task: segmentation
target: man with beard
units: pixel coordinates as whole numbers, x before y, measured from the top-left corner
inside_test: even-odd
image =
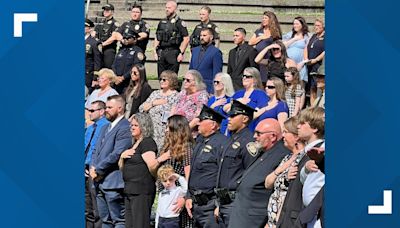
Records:
[[[274,171],[284,157],[291,152],[284,146],[280,125],[276,119],[269,118],[264,120],[263,120],[256,126],[254,136],[256,140],[257,148],[261,149],[260,154],[257,159],[245,170],[240,180],[237,181],[238,186],[232,212],[229,223],[229,228],[258,227],[264,227],[267,220],[267,204],[273,189],[266,189],[264,186],[265,179],[267,175]]]
[[[106,104],[106,118],[111,122],[102,128],[95,148],[93,152],[90,170],[90,175],[94,181],[96,188],[96,199],[100,217],[103,223],[103,228],[108,227],[125,228],[125,221],[124,217],[125,211],[123,193],[124,183],[122,178],[122,174],[118,167],[118,161],[122,152],[132,147],[132,138],[130,130],[130,124],[128,120],[124,118],[125,100],[119,95],[113,95],[108,98]]]
[[[158,61],[158,78],[161,74],[164,70],[171,70],[178,74],[180,64],[184,58],[184,54],[189,42],[189,37],[186,24],[176,13],[177,7],[177,2],[169,0],[166,4],[166,18],[162,19],[159,23],[156,32],[156,36],[154,40],[154,59]]]
[[[255,110],[252,108],[234,99],[232,105],[230,112],[228,113],[229,117],[228,129],[232,134],[226,146],[222,152],[215,191],[217,196],[218,208],[215,212],[215,216],[221,218],[222,222],[227,227],[229,223],[229,220],[237,188],[237,182],[241,177],[244,172],[257,157],[258,153],[255,142],[254,141],[253,134],[247,126],[252,119]]]
[[[220,155],[227,137],[220,133],[219,128],[224,116],[203,104],[203,108],[199,116],[198,131],[200,135],[196,141],[196,145],[193,151],[191,166],[188,185],[188,198],[186,201],[186,208],[189,216],[194,218],[195,227],[201,227],[214,228],[219,227],[214,218],[215,201],[216,197],[214,192],[217,176],[218,166]]]
[[[212,44],[213,38],[213,31],[209,28],[203,28],[200,33],[200,41],[201,45],[196,47],[192,49],[192,55],[189,67],[189,69],[194,69],[200,72],[203,78],[203,80],[207,86],[207,90],[209,93],[213,93],[213,79],[216,74],[222,71],[223,63],[222,52]]]

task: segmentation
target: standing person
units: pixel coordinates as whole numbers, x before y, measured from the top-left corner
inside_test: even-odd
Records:
[[[178,74],[180,63],[183,61],[185,52],[189,42],[189,37],[185,22],[176,14],[177,6],[177,2],[170,0],[166,1],[166,18],[161,20],[158,25],[156,32],[156,36],[154,42],[154,59],[158,61],[157,63],[158,67],[158,78],[161,74],[164,70],[171,70]]]
[[[210,20],[211,8],[207,6],[202,6],[199,12],[199,15],[201,23],[197,25],[196,26],[192,33],[190,37],[190,43],[191,49],[195,48],[201,44],[200,39],[200,33],[203,28],[207,28],[211,29],[213,37],[212,43],[217,47],[219,47],[220,40],[219,36],[218,27]]]
[[[94,25],[94,24],[91,20],[87,19],[85,21],[85,51],[86,49],[85,56],[85,84],[89,91],[89,95],[95,88],[95,86],[93,82],[94,80],[94,72],[100,70],[102,66],[102,55],[101,51],[102,47],[100,42],[91,36],[91,33],[93,29]]]
[[[233,100],[232,107],[229,113],[229,120],[228,129],[232,134],[228,142],[221,155],[215,191],[217,196],[217,203],[218,207],[213,214],[218,218],[220,218],[225,227],[229,227],[228,226],[237,188],[237,182],[241,177],[244,172],[257,157],[258,156],[258,152],[254,142],[253,134],[248,127],[249,124],[252,119],[255,110],[248,106],[243,104],[239,101]]]
[[[316,73],[322,64],[325,54],[324,40],[325,36],[325,27],[323,19],[316,19],[314,25],[314,33],[309,40],[307,46],[304,50],[304,58],[307,63],[308,78],[308,82],[306,88],[307,93],[310,93],[310,99],[311,101],[315,100],[316,94],[316,84],[311,74]]]
[[[228,123],[227,114],[223,109],[225,105],[231,102],[231,97],[232,97],[234,93],[233,84],[229,74],[220,72],[221,73],[217,73],[215,77],[213,82],[214,86],[214,96],[210,97],[207,103],[207,106],[215,110],[221,114],[225,117],[221,124],[220,131],[223,135],[229,136],[229,132],[227,129]]]
[[[290,151],[284,147],[282,140],[282,135],[280,126],[277,120],[273,119],[265,119],[257,125],[254,136],[256,140],[256,144],[259,149],[261,149],[260,154],[255,162],[252,163],[246,170],[239,181],[229,225],[230,228],[257,227],[262,227],[266,224],[267,208],[267,203],[272,192],[264,187],[265,177],[277,168],[280,162]]]
[[[93,101],[88,109],[90,121],[95,122],[85,130],[85,136],[85,212],[86,228],[101,228],[102,220],[101,222],[97,207],[96,198],[96,192],[93,186],[93,181],[89,175],[89,170],[92,158],[92,154],[97,142],[101,130],[103,126],[110,122],[104,116],[106,104],[102,101]]]
[[[150,228],[150,215],[156,192],[155,181],[156,172],[159,165],[158,161],[156,157],[157,151],[157,146],[153,138],[153,129],[151,120],[148,113],[136,113],[130,119],[131,133],[135,143],[131,148],[124,151],[121,155],[118,163],[122,171],[124,183],[125,203],[126,212],[125,213],[126,228]]]
[[[300,111],[304,105],[305,99],[305,92],[300,82],[300,77],[297,68],[293,67],[290,67],[284,72],[286,84],[285,91],[285,99],[289,108],[289,117],[296,116]]]
[[[128,149],[132,146],[132,137],[130,131],[130,124],[128,120],[124,118],[125,102],[123,98],[119,95],[109,96],[106,105],[106,119],[111,122],[102,128],[102,129],[92,156],[92,160],[90,170],[90,176],[94,181],[96,188],[96,197],[99,214],[103,224],[103,228],[110,227],[121,228],[125,228],[125,221],[124,217],[125,209],[123,195],[124,184],[121,171],[118,168],[118,161],[122,152]]]
[[[153,91],[150,95],[145,102],[140,105],[139,110],[141,112],[147,112],[149,113],[153,123],[154,133],[154,139],[156,142],[158,147],[158,151],[161,152],[164,142],[165,133],[167,125],[167,118],[169,117],[172,106],[177,103],[178,76],[175,72],[167,70],[162,73],[160,79],[160,90]]]
[[[189,126],[189,123],[185,117],[180,115],[173,115],[168,118],[166,132],[165,141],[158,160],[161,165],[171,165],[173,168],[175,173],[185,177],[187,182],[188,181],[190,173],[191,164],[194,141],[191,134],[191,130]],[[193,220],[191,220],[185,209],[184,211],[180,210],[185,206],[185,200],[182,196],[182,198],[178,198],[173,204],[175,205],[170,209],[176,213],[180,213],[181,228],[188,228],[193,227]],[[159,185],[159,192],[163,191],[164,187],[163,185]]]
[[[213,93],[213,79],[216,74],[222,71],[223,63],[223,59],[221,50],[215,47],[212,43],[213,37],[211,28],[203,28],[200,33],[200,41],[201,45],[192,49],[192,54],[190,62],[189,69],[194,69],[200,72],[203,78],[204,83],[207,85],[207,90],[209,94]]]
[[[216,197],[214,190],[216,184],[219,160],[223,147],[223,145],[228,138],[219,132],[219,127],[221,122],[224,117],[220,114],[212,109],[204,105],[199,117],[200,121],[198,124],[198,131],[200,135],[197,139],[197,142],[193,152],[192,166],[190,173],[188,189],[188,198],[186,201],[186,209],[189,215],[194,218],[195,227],[210,227],[208,228],[219,227],[215,219],[214,220],[215,201]]]
[[[98,77],[97,82],[99,88],[93,91],[88,97],[85,104],[85,108],[89,108],[92,102],[98,100],[102,100],[100,101],[106,102],[108,97],[114,95],[118,95],[118,94],[111,86],[111,85],[114,81],[116,76],[112,70],[106,68],[102,68],[98,73]]]
[[[269,11],[264,11],[263,16],[260,28],[257,29],[249,40],[248,44],[252,46],[255,45],[255,49],[259,52],[263,50],[266,47],[273,43],[273,41],[282,39],[282,34],[279,22],[276,16],[273,12]],[[264,85],[265,85],[267,78],[267,71],[265,65],[259,65],[260,71],[261,79]],[[263,57],[268,60],[270,54],[269,53]]]
[[[96,35],[96,39],[97,37],[101,43],[102,41],[103,47],[102,51],[103,53],[103,63],[105,68],[107,68],[111,69],[115,57],[117,45],[117,41],[113,41],[113,42],[107,45],[104,45],[103,41],[104,42],[111,37],[112,33],[116,31],[120,25],[119,24],[113,17],[114,13],[114,6],[111,4],[107,4],[102,7],[104,19],[102,20],[100,24],[95,27]]]
[[[254,60],[257,55],[257,51],[253,47],[249,45],[245,42],[246,32],[245,28],[238,28],[234,30],[233,41],[236,46],[235,48],[231,49],[229,53],[227,73],[231,76],[233,83],[234,87],[236,91],[243,88],[242,83],[242,75],[245,68],[249,67],[253,67],[258,68],[258,64]]]
[[[320,107],[325,108],[325,68],[323,63],[320,68],[319,68],[317,72],[311,74],[314,78],[314,80],[316,84],[317,91],[316,92],[316,98],[312,100],[312,106],[315,107]]]
[[[126,101],[126,108],[125,117],[128,118],[133,114],[139,112],[140,105],[144,103],[147,98],[149,97],[152,92],[151,88],[147,81],[146,72],[144,65],[137,64],[132,67],[131,72],[131,79],[127,88],[124,94]]]
[[[162,165],[158,170],[157,175],[164,188],[165,189],[159,192],[158,200],[156,218],[156,228],[179,228],[180,221],[179,216],[180,214],[171,209],[174,208],[174,205],[178,199],[185,196],[187,192],[187,183],[186,178],[176,173],[171,165]],[[175,183],[177,181],[180,183],[178,187]]]

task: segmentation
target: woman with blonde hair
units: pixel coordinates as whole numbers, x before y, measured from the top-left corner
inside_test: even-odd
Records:
[[[106,68],[102,68],[98,73],[98,78],[97,80],[99,88],[93,91],[88,97],[85,104],[85,109],[90,108],[91,103],[95,101],[100,100],[104,102],[106,102],[108,97],[114,95],[118,95],[117,91],[112,88],[111,85],[115,80],[116,76],[112,70]]]

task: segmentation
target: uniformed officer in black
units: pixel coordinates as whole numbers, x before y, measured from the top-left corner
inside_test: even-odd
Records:
[[[179,69],[180,62],[182,62],[184,58],[184,54],[189,42],[189,37],[185,22],[176,14],[177,4],[175,1],[167,1],[166,6],[166,18],[161,20],[158,25],[154,42],[154,59],[158,61],[158,78],[164,70],[171,70],[178,73]]]
[[[197,25],[196,26],[191,36],[190,37],[190,43],[191,49],[200,45],[200,34],[202,29],[205,28],[210,28],[213,32],[213,44],[217,47],[219,47],[220,37],[219,38],[219,33],[217,25],[210,21],[209,15],[211,14],[211,8],[207,6],[204,6],[200,9],[199,14],[201,23]]]
[[[258,155],[258,151],[254,141],[253,134],[248,127],[253,117],[254,109],[234,99],[232,105],[229,115],[228,129],[232,134],[227,144],[222,153],[219,167],[216,187],[215,191],[217,196],[218,208],[215,213],[216,216],[220,218],[226,228],[228,225],[237,186],[237,182],[241,177],[246,168],[253,162],[254,162]]]
[[[122,24],[109,40],[105,41],[108,42],[113,39],[119,40],[121,45],[120,49],[115,58],[114,63],[112,68],[117,76],[115,84],[115,88],[120,95],[128,85],[130,80],[131,71],[132,65],[139,63],[144,65],[145,59],[145,49],[147,45],[150,30],[149,29],[149,25],[141,19],[142,12],[142,8],[138,5],[133,5],[131,11],[131,20]]]
[[[85,21],[85,84],[88,89],[90,94],[94,89],[95,85],[95,83],[93,83],[94,77],[94,72],[100,70],[102,66],[102,60],[101,45],[100,41],[97,40],[91,36],[92,29],[94,28],[94,24],[91,20],[87,19]]]
[[[96,38],[103,42],[110,38],[113,32],[116,31],[119,26],[119,23],[115,20],[113,16],[114,12],[114,6],[111,4],[107,4],[102,7],[103,11],[103,16],[105,17],[95,28],[96,34]],[[107,68],[111,69],[116,53],[117,43],[118,42],[114,40],[113,42],[107,45],[103,45],[103,64],[105,68]]]
[[[194,218],[195,227],[219,227],[214,217],[215,203],[216,196],[214,192],[220,155],[223,149],[223,144],[229,139],[219,132],[220,122],[225,118],[221,114],[204,105],[199,117],[200,121],[198,125],[198,131],[200,135],[197,139],[195,149],[194,147],[188,186],[188,198],[186,202],[186,207],[188,214]]]

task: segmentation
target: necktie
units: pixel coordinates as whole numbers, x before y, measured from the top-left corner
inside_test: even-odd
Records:
[[[93,126],[93,130],[89,141],[88,144],[85,149],[85,157],[86,157],[89,150],[91,146],[92,141],[97,127],[97,124],[95,123],[91,126]]]
[[[241,52],[242,51],[241,47],[238,47],[236,53],[236,55],[235,58],[236,56],[235,63],[238,64],[240,58]]]

